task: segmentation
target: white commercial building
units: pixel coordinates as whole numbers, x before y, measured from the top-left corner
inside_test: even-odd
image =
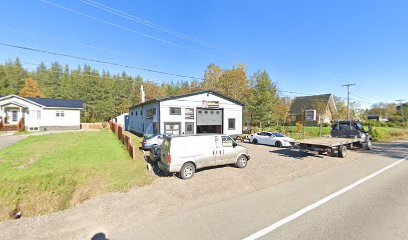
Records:
[[[76,100],[55,99],[45,98],[28,98],[15,95],[9,95],[7,96],[0,96],[0,130],[20,130],[24,129],[28,131],[43,130],[57,130],[80,129],[80,112],[82,109],[82,100]],[[20,129],[16,129],[18,125]]]
[[[186,134],[215,133],[219,133],[231,135],[238,135],[242,133],[243,108],[244,104],[219,93],[212,91],[201,91],[182,95],[153,99],[129,108],[129,131],[133,132],[140,135],[145,134],[171,134],[175,135]]]

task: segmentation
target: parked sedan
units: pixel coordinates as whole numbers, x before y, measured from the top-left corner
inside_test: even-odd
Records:
[[[262,144],[274,146],[279,147],[289,147],[291,146],[290,142],[294,140],[293,139],[285,136],[283,134],[276,132],[257,132],[259,133],[251,134],[250,138],[250,142],[256,144]]]
[[[142,144],[142,148],[145,150],[150,150],[153,145],[161,145],[163,141],[164,137],[164,135],[153,135],[151,136],[144,136]]]

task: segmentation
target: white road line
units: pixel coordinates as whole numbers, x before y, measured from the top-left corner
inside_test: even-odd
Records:
[[[282,219],[263,229],[243,239],[244,240],[254,240],[266,235],[271,232],[285,224],[290,222],[310,211],[341,195],[346,192],[373,178],[376,176],[405,161],[408,157],[406,157],[385,167],[361,179],[356,182],[349,185],[343,188],[338,191],[333,193],[314,203],[294,213],[289,216]]]

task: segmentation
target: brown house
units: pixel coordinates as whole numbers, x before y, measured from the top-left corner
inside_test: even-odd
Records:
[[[321,95],[316,95],[308,96],[296,97],[291,107],[290,113],[292,121],[297,122],[302,122],[304,121],[310,124],[329,123],[333,120],[333,116],[337,114],[337,110],[335,102],[332,94],[325,94]]]

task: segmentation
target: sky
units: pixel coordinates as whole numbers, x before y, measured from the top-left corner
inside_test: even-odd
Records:
[[[3,0],[0,10],[0,43],[22,46],[104,61],[193,77],[201,79],[207,66],[212,63],[228,69],[239,63],[246,64],[249,76],[260,70],[265,70],[281,91],[281,95],[294,96],[331,93],[341,97],[347,97],[347,89],[341,85],[352,83],[350,98],[364,108],[378,102],[393,102],[397,99],[408,99],[408,1],[362,1],[333,0],[329,1],[300,0],[278,1],[273,0],[257,1],[197,1],[185,0],[163,1],[145,0],[135,1],[81,0]],[[79,65],[88,64],[98,69],[116,73],[124,71],[134,76],[139,75],[146,79],[160,83],[193,79],[150,72],[137,69],[99,63],[19,49],[0,45],[0,62],[19,57],[26,69],[34,69],[41,61],[47,64],[57,61],[75,68]]]

